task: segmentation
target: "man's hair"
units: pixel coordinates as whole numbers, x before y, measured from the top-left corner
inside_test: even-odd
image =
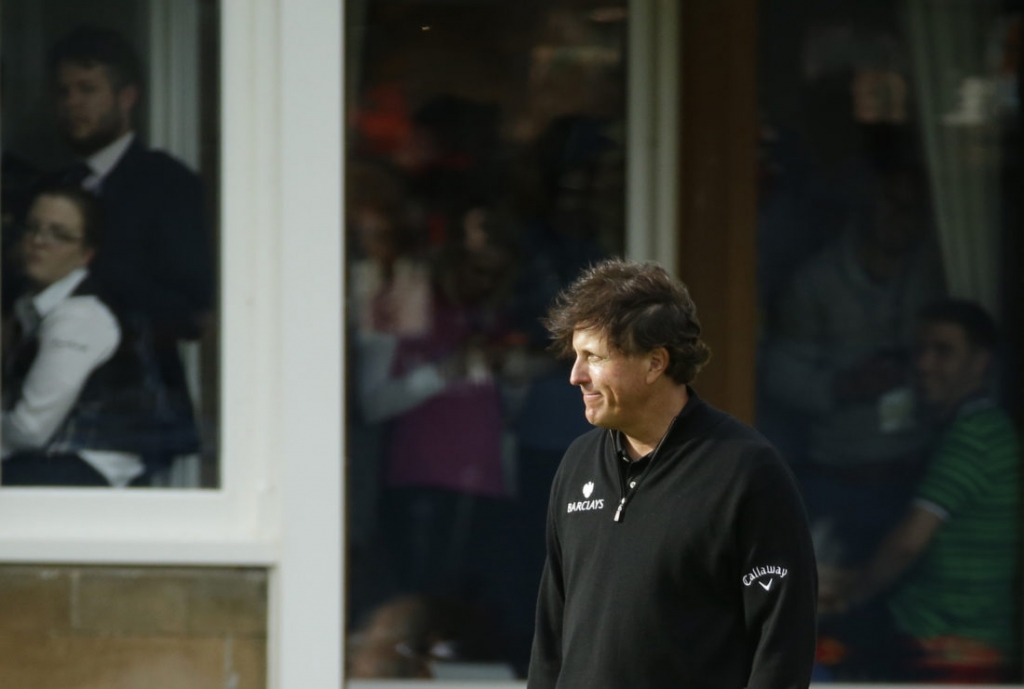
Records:
[[[987,350],[994,350],[998,340],[998,330],[994,321],[987,311],[976,302],[960,299],[946,298],[928,305],[921,311],[919,319],[923,324],[946,323],[959,325],[963,330],[970,345]]]
[[[106,71],[115,90],[119,91],[130,84],[142,89],[142,73],[138,57],[133,47],[125,38],[115,31],[97,27],[79,27],[63,37],[51,48],[48,58],[48,70],[51,78],[56,76],[57,71],[61,65],[68,64],[90,68],[101,65]]]
[[[83,247],[96,250],[99,246],[102,238],[102,214],[99,199],[90,191],[76,186],[64,184],[54,184],[41,187],[33,197],[33,202],[43,196],[61,198],[71,202],[79,212],[82,219],[83,236],[82,241]]]
[[[700,339],[701,329],[694,303],[685,285],[672,277],[660,266],[652,262],[640,262],[612,259],[590,266],[578,279],[559,294],[543,322],[553,337],[552,349],[561,356],[570,357],[573,352],[572,340],[575,330],[593,329],[601,333],[613,349],[627,355],[638,355],[663,346],[668,352],[670,360],[665,373],[678,384],[690,383],[710,358],[710,348]]]

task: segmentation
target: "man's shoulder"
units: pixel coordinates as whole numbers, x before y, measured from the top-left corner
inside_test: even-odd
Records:
[[[184,163],[163,150],[151,148],[138,144],[131,146],[111,173],[111,177],[130,177],[138,181],[160,181],[164,183],[177,181],[199,182],[198,174]]]
[[[701,435],[700,442],[704,444],[703,452],[714,459],[715,471],[720,471],[736,478],[746,476],[753,479],[766,473],[770,474],[789,475],[791,470],[775,446],[755,428],[728,413],[719,410],[705,403],[706,431]]]
[[[950,513],[956,513],[964,509],[967,500],[973,496],[979,506],[986,500],[987,508],[1011,503],[992,498],[996,495],[1013,496],[1012,501],[1016,505],[1016,488],[1019,474],[1020,450],[1014,425],[1008,414],[991,400],[978,400],[963,406],[941,436],[922,482],[918,489],[918,497],[939,505]],[[977,496],[988,495],[983,501],[977,501]]]
[[[950,425],[944,437],[944,444],[946,445],[962,441],[986,442],[997,441],[1016,443],[1016,432],[1013,422],[1007,413],[995,402],[989,399],[981,399],[964,404]]]
[[[729,443],[752,454],[777,454],[777,450],[762,433],[747,423],[728,413],[717,409],[705,403],[708,429],[705,436],[708,441],[714,443]]]

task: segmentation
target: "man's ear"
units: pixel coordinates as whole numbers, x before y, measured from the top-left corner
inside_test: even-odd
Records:
[[[650,384],[665,373],[670,361],[669,354],[666,348],[660,347],[651,351],[648,355],[648,365],[647,380]]]

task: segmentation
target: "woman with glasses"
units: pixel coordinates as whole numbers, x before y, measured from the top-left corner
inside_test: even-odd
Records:
[[[109,406],[125,396],[117,394],[134,376],[130,353],[118,354],[123,335],[116,317],[103,300],[88,272],[99,242],[99,206],[91,193],[75,187],[49,187],[38,193],[31,202],[18,250],[23,272],[32,288],[16,301],[10,323],[5,324],[2,387],[2,421],[0,483],[11,485],[125,486],[144,471],[140,457],[129,450],[128,433],[110,432],[115,428],[127,429],[133,424]]]

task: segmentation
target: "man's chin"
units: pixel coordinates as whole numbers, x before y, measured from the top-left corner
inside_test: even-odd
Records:
[[[64,140],[67,146],[79,157],[85,158],[101,150],[117,139],[117,137],[104,134],[80,135],[75,135],[71,133],[64,133]]]

